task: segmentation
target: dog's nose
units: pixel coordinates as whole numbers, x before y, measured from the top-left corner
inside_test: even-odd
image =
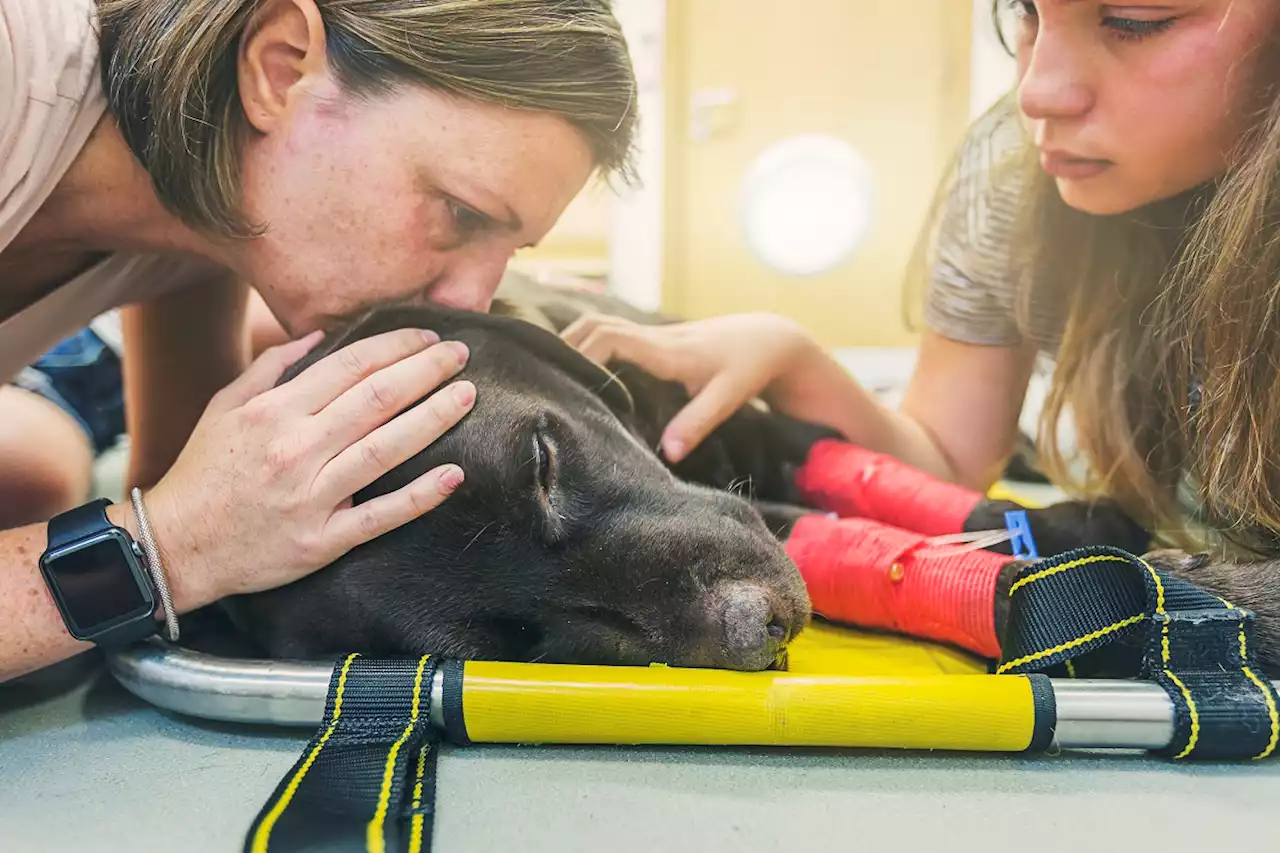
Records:
[[[769,592],[755,584],[738,582],[725,587],[722,595],[721,622],[723,631],[721,649],[724,656],[723,665],[734,670],[755,671],[767,669],[777,658],[792,634],[792,627],[783,609]]]

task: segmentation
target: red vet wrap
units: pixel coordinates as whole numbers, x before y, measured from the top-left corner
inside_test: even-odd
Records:
[[[815,443],[796,477],[796,483],[806,503],[842,517],[874,519],[895,527],[932,536],[964,532],[964,522],[983,497],[980,492],[942,481],[891,456],[870,451],[846,442],[826,439]]]
[[[957,551],[954,547],[929,549],[924,536],[863,519],[833,519],[823,516],[807,516],[798,522],[785,547],[805,580],[815,612],[829,619],[866,628],[886,630],[934,641],[949,643],[991,659],[1000,657],[994,615],[997,578],[1010,557],[983,550]]]

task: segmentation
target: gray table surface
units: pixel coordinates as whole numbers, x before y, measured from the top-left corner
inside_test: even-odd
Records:
[[[866,751],[579,748],[447,747],[439,764],[437,853],[472,851],[709,853],[713,851],[932,851],[996,853],[1108,853],[1112,851],[1280,851],[1280,759],[1254,765],[1175,765],[1133,754],[1081,753],[1036,758]],[[151,853],[237,853],[257,811],[298,755],[312,732],[224,725],[177,717],[150,707],[119,687],[94,653],[0,688],[0,853]],[[99,493],[118,497],[123,452],[102,459]]]
[[[884,851],[1034,851],[1190,850],[1280,851],[1280,761],[1245,765],[1175,765],[1129,753],[1078,753],[1036,758],[920,753],[699,749],[448,747],[440,762],[436,851],[691,851],[809,849]],[[193,853],[238,851],[254,814],[296,758],[310,733],[206,723],[162,713],[122,690],[92,654],[0,688],[0,851],[7,853],[167,850]]]

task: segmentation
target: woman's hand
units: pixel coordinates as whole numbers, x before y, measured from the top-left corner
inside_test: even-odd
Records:
[[[819,348],[799,324],[778,315],[751,313],[659,326],[644,326],[616,317],[597,314],[584,315],[563,331],[562,338],[600,365],[615,361],[631,362],[661,379],[682,383],[693,399],[667,424],[662,441],[663,453],[670,462],[677,462],[744,404],[763,393],[794,366],[802,356]]]
[[[435,334],[409,328],[358,341],[316,362],[286,383],[276,385],[285,370],[319,341],[318,334],[265,351],[246,373],[214,397],[174,465],[144,499],[179,611],[188,611],[229,595],[254,592],[290,583],[331,562],[344,553],[437,507],[464,479],[456,465],[442,465],[396,491],[353,507],[352,496],[441,436],[472,408],[476,390],[463,380],[431,393],[462,368],[468,356],[464,344],[440,341]],[[430,397],[410,411],[405,408],[430,393]]]

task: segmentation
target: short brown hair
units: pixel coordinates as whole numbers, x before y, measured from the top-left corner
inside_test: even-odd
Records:
[[[422,85],[450,94],[514,108],[548,112],[562,117],[585,135],[602,172],[630,176],[635,121],[635,79],[624,37],[607,0],[315,0],[325,26],[330,62],[345,87],[356,93],[378,93],[400,83]],[[225,237],[251,236],[256,230],[241,211],[238,141],[245,122],[238,96],[236,56],[240,37],[263,0],[97,0],[101,34],[101,74],[110,107],[132,152],[148,172],[163,205],[197,231]]]

